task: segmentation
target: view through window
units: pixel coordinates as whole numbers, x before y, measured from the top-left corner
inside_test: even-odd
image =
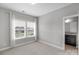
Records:
[[[35,23],[33,22],[27,22],[27,28],[26,26],[27,29],[26,30],[27,36],[35,36]]]
[[[29,37],[34,37],[35,35],[35,30],[36,32],[35,26],[35,22],[28,21],[28,22],[23,21],[19,20],[16,20],[14,23],[14,32],[15,34],[14,35],[15,39],[19,39]]]

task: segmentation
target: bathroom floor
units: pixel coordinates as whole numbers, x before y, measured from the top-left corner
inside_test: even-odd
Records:
[[[65,45],[65,49],[66,53],[73,53],[78,54],[78,48],[75,47],[70,45]]]

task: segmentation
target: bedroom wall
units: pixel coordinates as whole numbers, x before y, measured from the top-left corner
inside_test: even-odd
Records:
[[[8,10],[0,9],[0,49],[3,48],[10,46],[10,33],[9,29],[10,19],[10,14]]]
[[[35,18],[35,17],[30,15],[24,14],[14,11],[3,8],[0,8],[0,51],[2,49],[3,51],[4,48],[11,47],[12,43],[13,45],[13,40],[15,40],[15,45],[21,44],[22,43],[26,43],[32,41],[36,40],[35,39],[35,37],[31,37],[30,39],[30,37],[28,38],[20,39],[16,40],[11,38],[11,31],[10,33],[11,27],[10,29],[11,23],[9,22],[13,20],[12,18],[13,14],[15,15],[15,19],[17,19],[27,21],[36,21],[38,19],[34,20]],[[11,17],[10,18],[10,16],[11,16]],[[10,19],[11,19],[12,20],[10,20]],[[12,41],[11,42],[11,40],[12,40]]]
[[[63,25],[64,27],[63,22],[63,17],[71,15],[77,14],[79,10],[79,4],[75,3],[77,4],[73,3],[75,4],[70,4],[70,5],[57,10],[53,11],[49,13],[39,17],[39,41],[46,42],[54,46],[58,47],[62,49],[64,49],[64,38],[63,29],[64,31]]]

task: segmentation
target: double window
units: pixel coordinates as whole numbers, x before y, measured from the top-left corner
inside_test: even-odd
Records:
[[[14,35],[15,39],[19,39],[29,37],[34,37],[35,35],[35,30],[36,32],[35,27],[35,22],[27,21],[28,22],[16,20],[14,24],[15,24],[14,27]]]

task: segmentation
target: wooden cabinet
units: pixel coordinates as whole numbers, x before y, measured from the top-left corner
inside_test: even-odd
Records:
[[[65,43],[69,45],[76,46],[76,35],[65,35]]]

